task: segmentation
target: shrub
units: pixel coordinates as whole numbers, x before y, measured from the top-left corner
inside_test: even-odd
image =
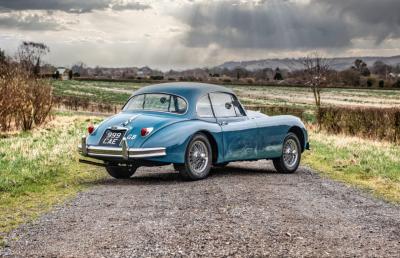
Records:
[[[53,101],[55,106],[58,108],[62,108],[76,111],[81,110],[94,112],[107,113],[117,113],[122,108],[120,105],[108,104],[90,102],[88,98],[76,96],[55,96]]]
[[[368,78],[367,81],[367,87],[372,87],[375,83],[375,79],[373,78]]]
[[[89,99],[76,96],[57,96],[55,97],[54,98],[54,104],[58,107],[63,107],[71,110],[75,110],[76,111],[80,109],[84,110],[88,110],[88,109],[90,105]]]
[[[379,86],[380,88],[384,88],[385,84],[384,80],[380,80],[379,82]]]
[[[246,80],[247,84],[254,84],[255,83],[254,79],[250,78],[249,78]]]
[[[34,77],[26,71],[22,69],[18,64],[13,63],[11,64],[5,64],[0,67],[0,129],[3,131],[14,129],[30,130],[34,125],[40,125],[47,119],[52,107],[52,88],[48,81],[39,79]]]
[[[358,72],[351,69],[350,69],[343,71],[339,72],[339,77],[342,82],[346,85],[353,86],[359,86],[360,84],[360,75]]]
[[[392,86],[392,87],[399,88],[400,88],[400,79],[396,81]]]
[[[321,107],[317,115],[318,120],[322,129],[324,129],[331,133],[335,133],[337,134],[342,133],[355,136],[366,137],[374,139],[385,140],[393,142],[400,142],[400,109],[392,108],[354,108],[332,107]]]
[[[160,75],[153,75],[155,76],[150,76],[150,79],[153,80],[163,80],[164,78],[164,76]]]

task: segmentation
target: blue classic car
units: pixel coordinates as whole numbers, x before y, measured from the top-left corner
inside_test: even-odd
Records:
[[[206,178],[212,166],[224,166],[231,162],[271,159],[277,171],[284,173],[292,173],[296,171],[299,165],[302,152],[308,148],[308,135],[304,125],[299,118],[291,116],[268,116],[259,112],[245,110],[233,92],[227,88],[211,84],[189,83],[182,82],[151,85],[137,90],[130,98],[124,106],[121,112],[105,120],[96,127],[92,126],[88,128],[89,135],[83,137],[79,148],[81,155],[97,160],[82,159],[81,162],[96,165],[104,166],[109,174],[115,178],[130,178],[139,166],[156,166],[173,164],[175,169],[186,179],[195,180]]]

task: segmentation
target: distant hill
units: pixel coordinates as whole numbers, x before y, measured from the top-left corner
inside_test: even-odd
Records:
[[[249,61],[234,61],[226,62],[216,67],[219,68],[226,68],[230,70],[239,67],[247,69],[252,71],[260,69],[269,68],[275,69],[277,67],[282,68],[280,69],[295,70],[301,68],[301,66],[298,61],[298,59],[291,59],[288,58],[284,59],[269,59]],[[389,65],[395,65],[400,64],[400,56],[394,56],[392,57],[355,57],[333,58],[332,61],[332,66],[335,70],[339,70],[339,71],[347,69],[351,67],[356,59],[360,59],[367,63],[368,67],[370,67],[377,61],[381,61]]]

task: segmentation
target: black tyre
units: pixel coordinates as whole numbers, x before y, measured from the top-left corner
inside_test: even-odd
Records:
[[[183,169],[184,165],[183,164],[179,164],[175,163],[173,165],[175,171],[179,171],[178,172],[182,169]]]
[[[109,175],[117,179],[127,179],[131,177],[136,171],[137,167],[133,166],[107,166],[106,169]]]
[[[276,170],[280,173],[294,173],[298,168],[300,163],[301,157],[301,148],[299,140],[297,136],[293,133],[289,133],[285,138],[283,144],[282,152],[282,156],[280,158],[274,159],[273,158],[273,163]]]
[[[212,152],[210,144],[208,139],[205,135],[200,133],[193,136],[188,145],[186,150],[185,157],[185,163],[181,165],[175,164],[174,163],[174,167],[178,170],[182,177],[188,180],[198,180],[206,178],[209,174],[212,162]]]

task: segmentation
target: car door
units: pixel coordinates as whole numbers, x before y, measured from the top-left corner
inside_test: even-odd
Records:
[[[222,130],[223,136],[224,158],[225,161],[243,160],[257,159],[257,144],[258,132],[256,123],[248,118],[244,110],[234,95],[228,93],[218,92],[210,93],[210,98],[215,116]]]
[[[282,144],[285,137],[289,128],[280,118],[274,117],[268,117],[262,116],[253,120],[257,124],[259,133],[258,140],[258,158],[261,159],[273,158],[280,157],[282,150]]]

